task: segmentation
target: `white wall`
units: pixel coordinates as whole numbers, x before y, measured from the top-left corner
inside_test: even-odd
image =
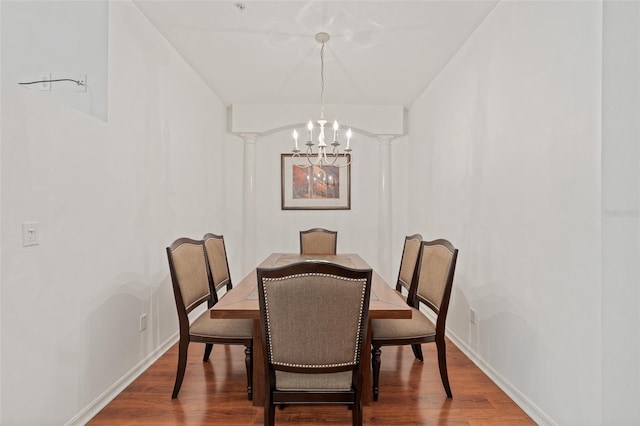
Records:
[[[602,5],[597,2],[557,2],[501,2],[410,109],[409,125],[410,191],[409,226],[422,231],[425,238],[448,237],[460,250],[448,325],[450,334],[540,422],[573,425],[601,424],[602,368],[600,222],[600,139]],[[476,308],[479,320],[476,328],[469,324],[469,308]]]
[[[109,122],[104,122],[38,92],[17,86],[14,81],[2,80],[2,219],[2,319],[2,425],[46,425],[66,423],[176,335],[177,321],[164,248],[179,236],[201,237],[206,231],[225,232],[223,212],[222,161],[217,149],[223,145],[226,113],[220,101],[129,1],[109,4]],[[42,241],[38,247],[21,247],[21,221],[39,221]],[[11,20],[15,8],[38,8],[37,4],[22,2],[2,11],[3,22]],[[148,330],[138,332],[139,315],[149,313]],[[2,47],[14,36],[3,24]],[[27,39],[24,51],[29,52]]]
[[[48,91],[41,91],[41,96],[54,98],[58,101],[103,120],[107,120],[108,4],[106,0],[81,1],[32,1],[26,8],[23,1],[2,1],[5,19],[2,21],[3,33],[10,35],[3,40],[2,49],[2,77],[4,81],[27,82],[41,80],[44,73],[50,79],[69,79],[78,80],[86,75],[87,87],[86,91],[78,91],[78,86],[72,82],[53,82]],[[40,84],[23,86],[30,90],[39,91]]]

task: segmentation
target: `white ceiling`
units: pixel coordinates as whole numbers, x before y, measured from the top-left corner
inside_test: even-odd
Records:
[[[325,48],[325,104],[410,105],[435,77],[493,8],[498,0],[448,1],[223,1],[134,0],[139,8],[221,99],[227,104],[311,104],[320,102],[320,43],[315,41],[314,35],[322,30],[332,36]]]

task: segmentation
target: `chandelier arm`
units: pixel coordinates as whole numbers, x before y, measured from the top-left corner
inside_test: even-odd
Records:
[[[350,165],[352,161],[349,155],[349,153],[345,152],[341,154],[337,152],[337,148],[334,148],[334,154],[333,158],[334,158],[333,162],[328,165],[330,165],[335,167],[342,168],[346,167]],[[336,164],[339,158],[349,159],[348,160],[345,164]]]
[[[296,160],[296,159],[300,159],[301,157],[299,153],[296,153],[292,154],[292,164],[299,168],[304,169],[308,168],[312,166],[312,164],[299,164]],[[307,160],[308,161],[308,157],[305,157]]]
[[[327,154],[325,150],[325,157],[324,155],[326,165],[333,166],[334,166],[337,161],[339,157],[335,147],[334,147],[331,153]]]
[[[334,167],[337,167],[342,168],[350,166],[350,165],[352,161],[348,153],[344,153],[340,155],[349,161],[345,162],[347,163],[341,165],[339,164]]]

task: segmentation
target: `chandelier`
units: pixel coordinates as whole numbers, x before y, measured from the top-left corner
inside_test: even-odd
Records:
[[[346,146],[344,149],[344,153],[340,154],[339,149],[338,135],[339,127],[337,120],[334,120],[333,127],[333,141],[331,144],[332,148],[327,152],[328,147],[325,141],[325,126],[327,122],[324,117],[324,51],[325,45],[330,39],[330,35],[324,32],[320,32],[315,35],[315,40],[321,44],[320,57],[321,69],[320,67],[321,83],[320,110],[320,118],[317,122],[319,126],[318,141],[318,153],[313,153],[313,134],[314,126],[311,120],[307,123],[308,139],[306,143],[306,153],[301,153],[298,144],[298,133],[296,129],[293,130],[294,147],[292,151],[293,164],[301,168],[327,165],[331,166],[344,167],[349,165],[351,161],[349,155],[352,150],[350,144],[352,133],[351,128],[346,131]],[[347,158],[347,163],[336,162],[340,158]],[[307,161],[300,164],[298,160],[302,161],[305,157]]]

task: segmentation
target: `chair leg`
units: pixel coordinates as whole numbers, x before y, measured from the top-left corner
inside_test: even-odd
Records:
[[[415,358],[422,362],[424,361],[421,346],[421,344],[412,344],[411,346],[414,354]]]
[[[352,411],[352,425],[355,426],[362,426],[363,424],[363,420],[362,403],[359,397],[358,399],[353,406]]]
[[[362,405],[363,379],[362,374],[358,374],[356,389],[353,405],[349,405],[349,407],[352,411],[352,426],[363,426],[363,403]],[[366,391],[368,392],[368,388]]]
[[[372,355],[372,361],[373,383],[373,400],[376,401],[378,400],[379,386],[379,378],[381,359],[381,348],[373,346]]]
[[[247,374],[247,386],[248,400],[252,401],[252,383],[253,365],[252,346],[247,346],[245,349],[245,362]]]
[[[173,391],[172,395],[172,399],[178,398],[177,397],[181,387],[185,372],[186,368],[187,360],[187,356],[189,341],[188,339],[181,339],[179,343],[179,354],[177,370],[175,382]]]
[[[448,378],[446,358],[446,347],[444,338],[436,340],[438,356],[438,361],[439,367],[442,383],[448,398],[452,398],[452,394]]]
[[[266,395],[265,399],[264,410],[264,426],[270,426],[275,425],[275,407],[272,400],[272,394]]]
[[[212,343],[206,343],[205,346],[205,350],[203,358],[203,362],[207,362],[209,360],[213,345]]]

